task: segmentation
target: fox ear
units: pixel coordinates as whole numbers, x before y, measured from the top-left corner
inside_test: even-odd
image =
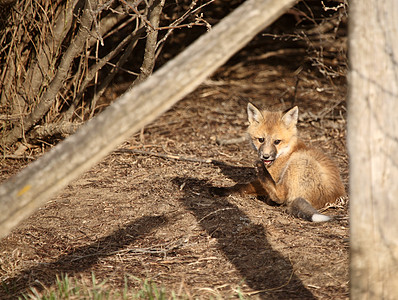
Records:
[[[260,123],[263,118],[261,111],[259,109],[249,102],[247,106],[247,111],[249,123],[251,124],[255,122]]]
[[[283,123],[288,127],[289,127],[292,125],[296,125],[298,120],[298,107],[296,106],[292,108],[285,113],[282,118]]]

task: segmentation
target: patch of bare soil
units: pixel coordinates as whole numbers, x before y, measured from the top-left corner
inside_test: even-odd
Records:
[[[270,206],[260,199],[249,196],[212,197],[207,190],[209,186],[225,186],[247,181],[254,176],[253,163],[257,157],[246,141],[220,145],[216,142],[244,136],[247,124],[246,105],[248,100],[259,106],[298,105],[300,109],[300,128],[302,138],[323,149],[339,164],[345,184],[348,180],[347,154],[345,144],[345,106],[346,84],[344,79],[334,79],[319,72],[319,68],[304,61],[301,49],[269,58],[262,58],[262,47],[253,44],[240,53],[216,74],[160,118],[132,137],[101,162],[72,183],[0,242],[0,299],[12,299],[34,286],[39,291],[54,284],[56,275],[65,274],[89,282],[93,272],[99,281],[106,279],[110,289],[124,288],[124,277],[131,275],[143,279],[148,278],[180,296],[205,299],[212,297],[235,298],[239,289],[248,299],[348,299],[348,231],[347,202],[327,208],[324,213],[339,217],[330,222],[317,224],[297,219],[287,214],[282,207]],[[9,176],[9,168],[19,169],[15,161],[2,161],[2,180]],[[145,151],[140,153],[127,152],[122,149]],[[166,154],[170,156],[155,156],[150,153]],[[138,283],[131,280],[130,287]]]

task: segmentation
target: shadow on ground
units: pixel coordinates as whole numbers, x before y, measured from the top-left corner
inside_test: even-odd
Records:
[[[193,213],[201,227],[212,237],[217,239],[218,248],[234,266],[249,287],[262,299],[315,299],[311,292],[307,290],[301,281],[295,274],[290,261],[274,250],[268,242],[266,229],[261,225],[253,223],[246,214],[235,205],[229,202],[227,198],[213,198],[207,191],[211,187],[206,181],[193,178],[176,177],[173,182],[179,186],[184,186],[184,195],[180,200],[185,207]],[[219,164],[222,173],[236,181],[243,174],[250,176],[253,170],[249,168],[242,168]],[[206,205],[201,205],[201,200],[206,202]],[[209,203],[209,199],[215,200]]]
[[[144,216],[134,221],[106,236],[88,245],[73,249],[70,253],[60,256],[56,261],[48,263],[42,263],[24,270],[17,275],[2,282],[2,286],[0,286],[0,299],[15,299],[22,294],[27,292],[33,287],[40,292],[44,286],[50,286],[55,283],[56,276],[60,274],[71,274],[83,271],[89,269],[101,259],[114,254],[114,252],[120,250],[133,243],[160,227],[168,223],[166,216]]]

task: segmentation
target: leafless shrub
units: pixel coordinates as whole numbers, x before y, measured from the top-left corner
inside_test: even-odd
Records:
[[[135,77],[135,84],[143,80],[150,75],[165,41],[175,29],[198,26],[211,26],[202,18],[201,9],[215,0],[205,0],[176,1],[167,5],[168,13],[165,13],[165,0],[100,0],[67,0],[9,1],[1,0],[0,5],[0,46],[0,131],[2,152],[8,151],[19,141],[29,144],[41,139],[73,132],[80,124],[93,116],[98,109],[98,100],[117,74],[121,70]]]
[[[293,32],[277,34],[267,34],[263,35],[276,39],[285,40],[290,40],[302,44],[306,47],[306,57],[312,65],[318,69],[319,73],[326,77],[330,78],[345,77],[347,70],[347,41],[346,34],[348,11],[348,4],[347,0],[337,0],[335,1],[304,1],[300,2],[301,6],[293,8],[288,12],[296,18],[296,25]]]

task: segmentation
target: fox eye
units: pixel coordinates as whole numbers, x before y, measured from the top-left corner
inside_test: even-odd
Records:
[[[274,141],[274,145],[279,145],[281,142],[282,141],[278,139]]]
[[[264,138],[258,138],[258,140],[260,143],[264,143]]]

